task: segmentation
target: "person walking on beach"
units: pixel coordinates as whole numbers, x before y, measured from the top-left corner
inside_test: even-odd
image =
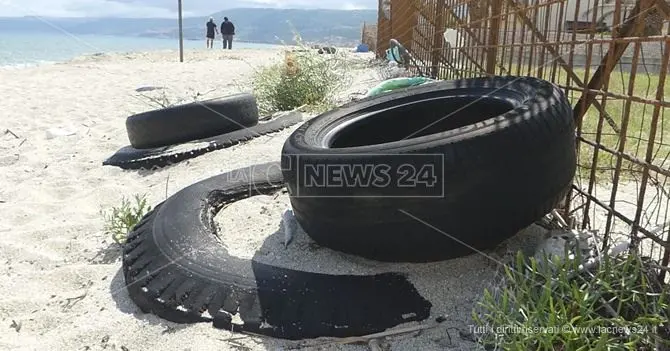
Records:
[[[235,34],[235,27],[233,23],[229,21],[228,17],[224,17],[224,20],[221,25],[221,33],[223,41],[223,49],[232,49],[232,45],[233,37]]]
[[[210,18],[206,25],[207,32],[206,35],[207,44],[207,48],[213,48],[213,44],[215,36],[215,33],[219,34],[218,33],[217,25],[214,22],[213,18],[210,17]]]

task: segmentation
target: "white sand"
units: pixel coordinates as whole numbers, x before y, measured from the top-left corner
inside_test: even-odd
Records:
[[[186,52],[187,63],[178,63],[176,52],[95,56],[61,64],[0,72],[0,108],[3,117],[0,121],[0,308],[0,350],[206,350],[283,350],[287,344],[281,341],[233,334],[212,328],[211,324],[177,325],[140,312],[129,299],[120,272],[119,250],[105,232],[99,211],[119,204],[122,196],[146,193],[152,205],[190,184],[226,171],[258,163],[278,160],[284,140],[296,127],[155,171],[124,171],[115,167],[102,167],[101,162],[119,148],[128,144],[124,122],[128,115],[154,108],[134,92],[140,85],[166,86],[166,95],[172,99],[217,90],[203,98],[220,96],[244,90],[254,66],[264,64],[279,53],[268,50],[236,50],[225,53],[215,51]],[[466,350],[474,347],[462,334],[468,334],[472,306],[493,274],[495,263],[479,254],[462,259],[423,265],[386,265],[407,274],[421,294],[433,303],[432,317],[444,315],[448,320],[436,330],[388,338],[382,342],[392,350]],[[241,236],[249,236],[252,240],[242,241],[231,238],[227,244],[232,252],[241,257],[258,256],[265,260],[299,268],[299,261],[287,259],[310,242],[304,233],[298,233],[290,247],[284,251],[280,238],[272,238],[260,252],[261,243],[277,230],[287,199],[265,200],[265,211],[261,207],[262,197],[242,201],[224,210],[219,217]],[[377,272],[381,269],[370,262],[331,252],[318,258],[323,270],[343,269],[360,274]],[[375,71],[357,71],[347,93],[362,92],[374,83]],[[46,139],[46,131],[51,128],[67,128],[77,131],[75,135]],[[361,345],[318,349],[367,350]],[[7,128],[18,136],[2,134]]]

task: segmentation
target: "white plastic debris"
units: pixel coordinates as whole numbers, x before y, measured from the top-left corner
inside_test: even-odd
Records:
[[[630,245],[630,241],[624,241],[619,243],[613,247],[611,247],[608,253],[609,256],[616,256],[624,252],[629,249]]]
[[[285,248],[290,244],[293,238],[296,229],[295,222],[295,218],[292,209],[287,209],[282,215],[282,219],[284,235],[284,244]]]
[[[388,64],[387,70],[387,74],[389,78],[393,78],[404,77],[408,76],[409,72],[408,70],[404,68],[399,66],[397,62],[391,60]]]
[[[544,239],[538,246],[534,255],[536,260],[542,262],[545,255],[549,258],[563,260],[567,259],[571,260],[575,259],[576,250],[580,252],[582,258],[587,258],[590,254],[591,244],[589,239],[593,236],[587,232],[582,232],[575,230],[555,229],[549,231]],[[568,255],[566,258],[566,248],[568,251]]]
[[[458,31],[454,29],[449,29],[449,28],[444,31],[443,36],[444,39],[446,43],[447,43],[452,47],[457,47],[458,43],[458,41],[460,38],[459,31]]]
[[[565,249],[568,244],[568,240],[560,236],[554,236],[552,235],[542,242],[536,251],[535,258],[538,262],[542,262],[544,255],[546,255],[551,258],[565,259]]]
[[[61,128],[51,128],[46,131],[46,138],[49,139],[53,139],[57,137],[69,136],[77,134],[75,133],[77,132],[71,129]]]

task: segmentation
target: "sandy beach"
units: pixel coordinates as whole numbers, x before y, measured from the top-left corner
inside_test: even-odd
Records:
[[[134,91],[141,86],[161,86],[169,99],[189,98],[201,92],[203,99],[250,90],[249,81],[254,69],[282,56],[280,51],[242,49],[229,52],[217,50],[186,51],[186,63],[179,63],[176,51],[99,55],[46,66],[0,71],[0,108],[3,117],[0,121],[0,288],[0,350],[121,350],[125,351],[246,350],[285,350],[294,343],[228,332],[213,328],[211,324],[178,325],[141,312],[128,297],[121,272],[120,250],[104,230],[100,211],[119,205],[122,198],[145,193],[152,206],[188,185],[223,172],[263,162],[278,161],[284,141],[297,126],[155,171],[126,171],[100,163],[118,149],[129,144],[125,128],[125,117],[157,107]],[[430,322],[441,315],[447,319],[438,328],[406,335],[389,337],[382,341],[382,350],[469,350],[475,347],[470,329],[472,307],[494,275],[496,263],[492,258],[478,255],[438,263],[382,265],[332,252],[301,256],[301,245],[310,240],[303,232],[297,232],[294,243],[286,251],[276,239],[277,252],[267,241],[262,254],[269,262],[295,268],[321,262],[321,271],[366,274],[381,271],[396,271],[405,273],[421,294],[433,304]],[[223,211],[216,219],[227,223],[230,232],[249,238],[243,242],[230,235],[230,252],[240,257],[253,258],[266,237],[276,232],[289,199],[260,196],[241,201]],[[346,101],[355,93],[364,91],[380,80],[376,70],[368,68],[356,71],[348,90],[342,93],[341,101]],[[330,346],[303,348],[307,350],[370,350],[366,345]],[[73,131],[73,135],[47,138],[47,131],[53,127]],[[540,238],[544,231],[535,227],[525,233],[528,237]],[[520,245],[530,246],[530,239]]]
[[[254,69],[281,55],[277,50],[237,50],[229,52],[213,51],[186,52],[186,63],[178,63],[177,52],[157,52],[120,55],[101,55],[73,60],[66,63],[16,70],[0,71],[3,116],[1,129],[13,132],[1,136],[0,207],[0,287],[6,292],[0,305],[0,324],[4,330],[0,335],[0,349],[15,350],[268,350],[283,349],[281,341],[234,334],[213,328],[211,324],[177,325],[140,312],[124,290],[118,247],[104,231],[101,210],[117,206],[122,198],[145,193],[152,206],[192,183],[220,173],[253,164],[278,160],[284,140],[298,126],[156,171],[124,171],[118,168],[101,166],[102,161],[128,142],[124,122],[128,115],[156,108],[134,91],[137,87],[149,85],[165,87],[169,99],[188,98],[198,92],[213,92],[202,99],[245,91]],[[450,343],[446,330],[451,322],[445,322],[444,326],[419,338],[401,337],[394,341],[394,349],[443,349]],[[267,226],[236,220],[232,227],[258,233],[258,238],[272,234],[281,220],[282,200],[267,217]],[[481,288],[464,277],[451,277],[434,286],[422,287],[423,292],[451,294]],[[425,266],[424,283],[450,266],[464,266],[459,271],[464,272],[478,269],[472,262],[458,261]],[[456,299],[434,307],[434,315],[469,316],[470,310]],[[355,81],[343,96],[369,88],[377,78],[372,70],[355,76]],[[246,217],[258,214],[263,196],[241,202],[227,211],[242,211]],[[231,251],[243,257],[253,257],[255,241],[236,245],[233,239]],[[51,128],[65,128],[77,134],[48,139],[45,132]],[[473,257],[482,269],[488,266],[483,258]],[[343,349],[368,349],[364,346],[349,346]],[[299,232],[296,243],[307,239]],[[462,349],[454,339],[453,349]]]

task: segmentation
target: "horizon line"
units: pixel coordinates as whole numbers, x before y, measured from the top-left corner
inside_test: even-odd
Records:
[[[224,11],[243,10],[281,10],[308,11],[332,11],[343,12],[366,11],[377,11],[377,8],[346,9],[316,8],[294,8],[272,7],[241,7],[237,8],[233,8],[217,11],[213,13],[201,15],[190,15],[182,17],[184,18],[192,18],[207,17],[219,14]],[[26,19],[31,18],[48,18],[71,19],[172,19],[175,17],[166,17],[162,16],[158,17],[128,17],[111,15],[113,16],[63,16],[41,15],[19,15],[15,16],[7,15],[0,15],[0,19],[5,18],[19,19],[22,18]],[[173,16],[177,16],[176,12]]]

